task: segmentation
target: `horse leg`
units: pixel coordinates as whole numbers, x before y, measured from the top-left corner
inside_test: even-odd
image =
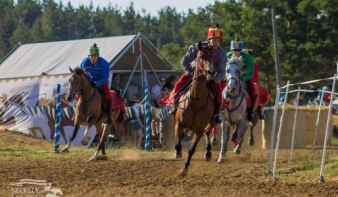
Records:
[[[82,141],[81,140],[81,145],[85,145],[84,146],[88,145],[88,142],[90,138],[89,133],[89,131],[92,125],[87,125],[86,129],[84,133],[84,137]]]
[[[231,139],[233,143],[233,146],[236,147],[238,143],[237,137],[238,139],[237,135],[238,137],[237,130],[237,125],[232,134],[232,138]]]
[[[80,125],[76,122],[75,122],[73,131],[71,137],[70,141],[68,142],[65,148],[63,148],[61,152],[69,152],[69,150],[72,145],[73,140],[75,139],[78,131],[80,127]]]
[[[209,137],[211,130],[208,130],[205,134],[206,141],[207,145],[206,147],[206,151],[204,155],[204,157],[206,161],[210,161],[212,158],[211,145]]]
[[[176,140],[175,149],[175,157],[177,158],[181,158],[182,156],[182,147],[181,142],[183,138],[184,134],[183,133],[183,129],[180,125],[179,127],[179,123],[176,123],[175,128],[175,136]]]
[[[224,122],[222,122],[221,125],[221,132],[222,130],[221,139],[221,150],[219,154],[218,164],[219,163],[224,163],[225,161],[225,157],[227,150],[227,144],[229,140],[230,130],[231,127],[229,126]]]
[[[185,165],[183,169],[181,170],[181,174],[182,176],[186,176],[188,172],[188,167],[190,166],[190,162],[193,155],[195,153],[196,147],[198,143],[202,137],[203,136],[201,131],[199,132],[195,132],[193,139],[192,145],[189,150],[188,153],[188,157],[185,163]],[[198,133],[199,135],[195,134]]]
[[[218,145],[217,130],[217,126],[215,126],[212,130],[211,144],[214,146]]]
[[[103,124],[99,123],[95,125],[96,129],[97,132],[100,137],[100,140],[98,144],[97,149],[94,154],[93,157],[90,158],[91,161],[93,161],[97,160],[98,154],[101,150],[104,157],[106,155],[105,150],[105,144],[106,138],[108,135],[110,131],[108,128],[107,124],[104,124],[104,129],[102,129],[102,125]]]
[[[252,146],[254,145],[254,141],[253,130],[253,126],[250,126],[250,136],[248,140],[249,145]]]
[[[68,143],[67,137],[66,137],[64,129],[62,125],[60,125],[60,133],[63,138],[66,144],[67,143]]]
[[[241,147],[242,145],[245,132],[246,132],[247,126],[246,126],[244,121],[239,121],[236,123],[236,127],[237,139],[238,143],[234,150],[234,152],[238,155],[242,154],[241,153]]]

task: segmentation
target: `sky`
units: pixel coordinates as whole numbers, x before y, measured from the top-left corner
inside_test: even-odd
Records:
[[[114,8],[116,4],[118,8],[123,8],[120,10],[125,10],[130,4],[132,1],[134,4],[134,8],[136,12],[139,10],[140,14],[143,7],[146,11],[146,13],[150,13],[153,16],[158,16],[157,11],[166,6],[175,7],[177,12],[179,13],[183,12],[187,13],[189,8],[194,10],[195,12],[198,7],[205,7],[209,4],[214,4],[215,0],[167,0],[169,1],[161,0],[107,0],[92,0],[94,7],[100,6],[101,7],[107,7],[108,4],[111,3]],[[84,4],[85,6],[90,4],[91,0],[71,0],[71,4],[76,8],[77,8],[79,4]],[[63,2],[63,6],[67,4],[69,0],[60,0]],[[60,2],[57,0],[55,0],[55,2]]]

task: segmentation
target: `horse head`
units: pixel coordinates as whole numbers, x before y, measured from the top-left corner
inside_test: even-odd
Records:
[[[65,96],[65,97],[67,101],[71,101],[75,98],[76,94],[86,91],[85,86],[88,84],[90,84],[88,79],[86,75],[84,70],[78,67],[77,66],[74,70],[69,67],[71,74],[69,81],[69,87]],[[88,80],[85,80],[86,79]]]
[[[240,86],[241,75],[243,74],[241,70],[242,64],[242,63],[241,59],[232,58],[228,60],[226,67],[226,71],[225,78],[227,86],[227,92],[230,94],[235,94],[238,90]]]
[[[213,79],[216,73],[214,69],[214,67],[212,63],[213,57],[212,50],[209,48],[203,48],[202,45],[201,40],[198,44],[198,52],[197,57],[195,61],[196,65],[195,66],[194,78],[196,78],[200,76],[204,76],[206,79],[208,81]]]

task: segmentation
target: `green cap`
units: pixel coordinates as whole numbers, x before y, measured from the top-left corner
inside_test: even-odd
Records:
[[[93,46],[89,48],[88,55],[89,56],[94,55],[98,55],[99,57],[99,49],[95,43],[94,44]]]

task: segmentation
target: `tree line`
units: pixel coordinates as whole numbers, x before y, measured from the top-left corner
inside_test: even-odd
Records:
[[[105,7],[94,7],[92,3],[88,5],[80,5],[77,9],[69,2],[65,4],[51,0],[18,0],[16,4],[11,0],[0,0],[0,60],[19,42],[24,43],[30,43],[80,39],[126,35],[132,35],[141,32],[159,49],[174,66],[181,70],[180,60],[191,44],[206,39],[208,28],[218,23],[223,27],[224,33],[221,47],[229,51],[230,42],[238,37],[244,42],[245,46],[253,50],[255,61],[260,64],[260,83],[272,91],[276,88],[276,72],[274,56],[274,45],[272,32],[271,7],[275,5],[280,63],[281,85],[285,84],[288,79],[293,83],[315,79],[330,77],[336,72],[338,29],[338,8],[332,0],[288,0],[284,1],[262,0],[235,0],[217,1],[204,7],[199,7],[196,12],[190,9],[183,13],[178,13],[174,7],[167,6],[159,10],[157,16],[152,16],[145,10],[135,10],[132,1],[128,7],[123,9],[116,5],[110,4]]]

